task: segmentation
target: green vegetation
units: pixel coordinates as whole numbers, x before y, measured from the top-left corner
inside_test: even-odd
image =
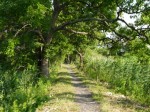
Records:
[[[1,77],[0,86],[0,107],[0,111],[3,112],[8,112],[6,111],[13,112],[20,112],[35,111],[36,108],[44,102],[48,100],[49,100],[48,93],[48,86],[52,85],[51,84],[50,81],[45,81],[47,80],[41,79],[37,80],[35,76],[35,72],[28,71],[18,72],[13,72],[12,70],[5,72],[0,72],[4,75]]]
[[[95,52],[87,51],[85,62],[84,71],[86,75],[98,81],[107,82],[118,92],[120,92],[128,96],[128,95],[140,102],[141,102],[148,105],[150,104],[150,95],[149,97],[150,91],[150,74],[149,76],[150,68],[149,63],[145,64],[144,62],[144,64],[137,62],[139,61],[137,57],[133,56],[127,57],[109,57],[107,58]]]
[[[116,92],[114,88],[111,87],[111,84],[108,83],[103,81],[98,80],[90,76],[93,74],[89,75],[86,73],[77,69],[78,68],[74,66],[76,65],[72,65],[72,69],[82,81],[89,89],[92,94],[93,99],[100,103],[101,110],[99,111],[106,112],[114,112],[118,111],[125,112],[148,112],[150,111],[150,107],[149,106],[145,106],[140,103],[137,102],[132,99],[131,97],[127,96],[126,96],[121,93]]]
[[[93,99],[94,99],[98,102],[100,103],[101,111],[104,112],[114,112],[118,111],[125,112],[149,112],[150,110],[150,108],[148,106],[144,106],[139,103],[136,102],[131,99],[131,97],[129,97],[115,91],[114,89],[110,88],[111,85],[109,83],[100,81],[91,77],[92,76],[88,76],[87,74],[80,71],[75,68],[74,71],[75,71],[79,74],[78,75],[86,85],[92,93]]]
[[[20,112],[35,111],[36,108],[44,102],[51,99],[47,96],[48,92],[51,94],[48,90],[48,86],[51,86],[56,77],[57,70],[62,63],[66,63],[77,62],[81,69],[85,71],[90,76],[99,80],[107,81],[118,91],[131,96],[136,99],[136,100],[148,105],[150,98],[149,94],[150,80],[148,73],[150,60],[149,61],[150,49],[149,51],[150,43],[150,17],[150,0],[85,0],[87,1],[79,0],[74,1],[72,0],[0,0],[0,103],[0,111],[16,111]],[[132,23],[126,22],[124,15],[127,14],[132,19],[136,20]],[[90,49],[103,55],[91,54],[86,49]]]
[[[79,109],[77,105],[74,101],[75,93],[75,89],[72,85],[71,80],[72,82],[70,74],[68,73],[68,69],[66,69],[70,67],[66,65],[62,65],[62,68],[59,69],[58,74],[55,75],[55,77],[53,77],[53,82],[49,88],[49,94],[50,100],[37,108],[36,112],[42,112],[48,110],[48,111],[57,112],[78,112]]]

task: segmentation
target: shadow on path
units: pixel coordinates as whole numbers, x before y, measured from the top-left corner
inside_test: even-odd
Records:
[[[68,70],[72,78],[72,83],[75,88],[75,94],[74,92],[75,96],[75,101],[78,105],[80,108],[80,112],[100,112],[100,108],[99,105],[101,105],[92,99],[92,94],[84,84],[81,79],[82,78],[77,77],[75,73],[72,71],[70,67],[68,67]]]

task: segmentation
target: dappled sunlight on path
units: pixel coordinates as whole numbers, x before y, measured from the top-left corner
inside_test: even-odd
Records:
[[[95,101],[92,99],[92,95],[91,92],[89,92],[88,88],[84,85],[80,78],[76,76],[74,72],[73,72],[69,66],[68,65],[68,70],[72,77],[72,83],[75,88],[75,101],[78,105],[80,109],[80,112],[100,112],[100,104],[99,104]]]

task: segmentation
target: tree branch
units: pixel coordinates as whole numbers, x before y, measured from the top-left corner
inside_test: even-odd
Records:
[[[130,29],[134,31],[140,36],[141,36],[145,37],[146,41],[150,42],[149,41],[148,35],[147,37],[146,35],[142,33],[142,29],[141,28],[139,32],[139,29],[137,29],[134,27],[128,24],[125,20],[118,18],[118,21],[120,21],[126,24],[126,26],[130,28]]]
[[[42,41],[43,42],[45,42],[45,40],[41,31],[39,30],[31,30],[31,32],[33,32],[37,34],[38,34]]]
[[[128,14],[138,14],[150,10],[150,7],[144,7],[144,9],[142,9],[140,5],[142,5],[143,2],[143,0],[140,1],[134,4],[134,5],[131,5],[133,2],[131,2],[129,7],[124,7],[122,6],[124,4],[124,2],[118,3],[118,0],[116,0],[116,5],[119,8],[119,11],[123,12]],[[135,8],[136,8],[136,11]],[[147,5],[145,4],[145,5]],[[146,2],[145,2],[146,3]],[[143,5],[144,6],[144,5]],[[134,10],[133,10],[134,9]]]
[[[57,27],[56,27],[55,31],[62,30],[67,26],[81,22],[94,21],[102,22],[107,21],[108,22],[112,22],[112,23],[117,21],[117,19],[111,19],[113,20],[109,19],[105,19],[91,18],[80,18],[82,19],[78,19],[66,22],[67,23],[64,23],[61,25]]]
[[[53,5],[54,9],[52,15],[52,19],[50,25],[51,25],[50,30],[54,29],[55,28],[55,24],[58,18],[58,16],[62,9],[61,10],[62,5],[61,7],[60,2],[59,0],[53,0]]]
[[[70,29],[64,28],[64,30],[72,33],[84,35],[88,35],[88,32],[82,32]]]
[[[14,37],[18,37],[17,36],[22,30],[28,26],[31,26],[31,24],[27,24],[25,25],[15,33]]]
[[[129,41],[129,40],[133,40],[134,39],[130,39],[128,36],[124,35],[121,34],[112,29],[113,32],[119,37],[125,38],[125,39]]]

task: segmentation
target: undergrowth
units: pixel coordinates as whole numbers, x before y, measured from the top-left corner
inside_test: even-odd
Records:
[[[49,96],[48,95],[49,91],[48,90],[49,86],[51,86],[51,80],[54,80],[55,77],[46,79],[44,78],[37,78],[36,72],[33,70],[15,71],[11,70],[3,71],[1,69],[0,78],[0,112],[34,112],[38,106],[49,100]],[[55,76],[55,72],[52,72],[53,76]]]

